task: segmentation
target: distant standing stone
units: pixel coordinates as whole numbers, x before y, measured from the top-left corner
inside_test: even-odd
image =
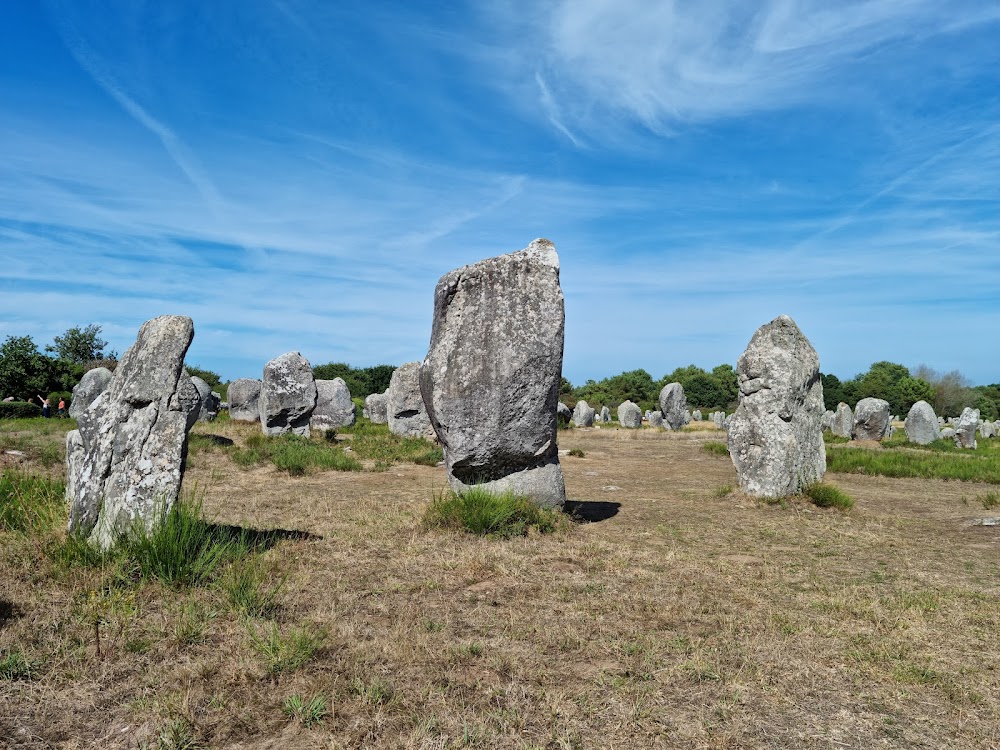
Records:
[[[702,421],[702,417],[703,417],[701,410],[697,409],[692,413],[692,419],[695,421]]]
[[[315,381],[310,363],[298,352],[289,352],[269,361],[264,368],[259,404],[263,434],[274,436],[290,432],[294,434],[310,436],[309,422],[317,400],[317,391]]]
[[[241,378],[233,381],[228,387],[229,414],[231,420],[247,422],[256,422],[260,420],[259,398],[262,384],[260,380]]]
[[[980,426],[979,433],[982,438],[987,439],[994,437],[995,433],[993,424],[988,421],[983,421]]]
[[[79,383],[73,388],[71,401],[68,412],[71,418],[78,419],[108,386],[113,378],[113,373],[105,367],[99,367],[87,371]]]
[[[966,407],[962,411],[955,428],[955,442],[960,448],[973,449],[977,448],[976,431],[978,426],[980,415],[979,410]]]
[[[197,390],[199,395],[199,409],[197,417],[197,421],[204,421],[208,422],[212,421],[217,417],[219,405],[219,400],[212,390],[208,383],[198,376],[190,376],[190,380]]]
[[[941,430],[940,437],[942,439],[954,439],[956,436],[956,431],[950,427],[946,427]]]
[[[790,317],[780,316],[756,331],[746,350],[738,360],[736,370],[739,383],[739,405],[728,426],[728,444],[740,487],[749,494],[762,497],[782,497],[800,492],[804,487],[821,480],[825,472],[825,449],[820,423],[824,407],[817,352]]]
[[[540,238],[521,251],[490,258],[445,274],[435,289],[434,319],[430,346],[420,371],[420,388],[432,425],[443,447],[449,483],[454,492],[476,485],[492,492],[512,492],[526,496],[540,506],[561,508],[565,501],[565,486],[558,455],[556,414],[561,381],[564,336],[564,299],[559,283],[559,259],[553,243]]]
[[[835,413],[831,410],[826,410],[821,418],[821,428],[825,431],[831,430],[832,423]]]
[[[833,435],[850,439],[854,424],[854,415],[852,410],[848,404],[841,402],[838,406],[831,421],[831,431]]]
[[[603,423],[608,423],[612,422],[610,409],[606,406],[603,406],[601,410],[601,416],[600,421]]]
[[[434,433],[420,389],[420,362],[411,362],[401,366],[393,372],[386,395],[388,425],[392,433],[403,436],[434,438]]]
[[[557,416],[559,423],[565,425],[569,424],[573,416],[573,412],[567,405],[560,401],[557,405]]]
[[[317,398],[316,406],[310,419],[310,429],[331,430],[354,425],[356,420],[356,408],[346,382],[341,378],[337,377],[332,380],[316,380]]]
[[[664,420],[665,426],[672,430],[679,430],[691,420],[688,412],[686,399],[682,385],[675,382],[664,386],[659,395],[659,402],[660,410]]]
[[[664,426],[663,417],[661,412],[657,411],[650,412],[648,419],[649,425],[652,427],[663,428]]]
[[[195,332],[191,318],[180,316],[162,316],[143,323],[135,343],[125,352],[109,385],[94,404],[78,417],[79,428],[66,434],[67,496],[70,506],[69,529],[105,549],[137,522],[150,531],[172,507],[179,493],[187,448],[188,408],[178,397],[184,358]]]
[[[387,393],[375,393],[366,396],[363,412],[363,416],[375,424],[386,424],[388,420],[387,413]]]
[[[627,400],[618,407],[618,420],[621,426],[627,428],[637,428],[641,427],[642,419],[642,412],[639,406],[629,400]]]
[[[586,400],[581,400],[574,406],[572,421],[576,427],[589,427],[593,426],[595,418],[595,410],[589,406]]]
[[[932,406],[925,401],[921,400],[912,405],[904,422],[904,426],[908,441],[916,444],[925,445],[939,439],[940,433],[939,423]]]
[[[854,413],[854,423],[851,433],[852,440],[870,440],[881,441],[889,436],[891,427],[889,409],[889,404],[886,400],[868,397],[861,400],[857,403]]]

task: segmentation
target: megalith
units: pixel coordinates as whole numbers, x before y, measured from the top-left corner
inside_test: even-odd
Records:
[[[824,408],[818,355],[808,340],[790,317],[782,315],[757,330],[744,353],[739,358],[736,369],[739,383],[739,405],[728,424],[728,445],[740,487],[750,495],[761,497],[782,497],[800,492],[804,487],[821,480],[825,472],[825,450],[820,423]]]
[[[207,382],[198,376],[189,376],[191,382],[195,387],[199,395],[199,401],[197,421],[212,421],[217,417],[220,401]]]
[[[664,421],[664,426],[672,430],[679,430],[690,421],[687,403],[683,387],[680,383],[675,382],[664,386],[659,395],[659,405]]]
[[[881,441],[889,436],[891,426],[889,408],[889,404],[886,400],[870,397],[859,400],[854,411],[854,422],[850,437],[854,440],[870,440]]]
[[[564,425],[568,425],[572,418],[573,412],[567,405],[560,401],[557,405],[557,416],[558,422]]]
[[[833,435],[850,439],[854,424],[854,416],[853,411],[849,405],[840,401],[830,423],[830,430]]]
[[[904,423],[904,427],[908,441],[916,444],[925,445],[939,439],[940,435],[940,429],[937,417],[932,406],[925,401],[919,400],[911,406]]]
[[[233,381],[228,388],[229,415],[232,420],[248,422],[256,422],[260,420],[259,400],[262,384],[262,380],[241,378]]]
[[[648,419],[650,427],[664,428],[663,414],[658,410],[651,412]]]
[[[387,415],[387,397],[386,393],[374,393],[365,397],[365,404],[363,410],[363,416],[374,424],[386,424],[388,420]]]
[[[187,449],[189,407],[179,399],[178,386],[182,378],[184,356],[195,334],[192,319],[182,316],[162,316],[143,323],[135,343],[124,353],[106,390],[78,419],[79,429],[67,433],[67,499],[70,506],[69,529],[102,548],[109,548],[118,536],[140,525],[148,531],[169,511],[178,497]]]
[[[579,400],[576,404],[573,410],[573,414],[572,418],[573,424],[577,427],[591,427],[595,423],[596,410],[589,406],[586,400]]]
[[[310,419],[310,425],[312,429],[333,430],[355,424],[356,418],[356,406],[353,401],[348,387],[342,378],[337,377],[332,380],[316,380],[317,399],[315,408]]]
[[[979,423],[980,413],[978,409],[973,409],[965,406],[955,426],[955,432],[954,439],[956,445],[962,448],[975,449],[977,446],[976,434]]]
[[[565,501],[565,488],[556,441],[558,396],[561,382],[564,330],[564,303],[559,281],[559,260],[553,243],[539,238],[520,251],[484,260],[448,273],[439,280],[435,292],[434,319],[429,350],[420,370],[420,388],[433,427],[443,447],[449,483],[455,492],[476,484],[497,492],[511,491],[527,496],[543,507],[562,507]]]
[[[420,381],[421,362],[410,362],[401,366],[394,371],[391,377],[389,387],[386,392],[387,418],[390,431],[394,434],[404,436],[433,438],[434,433],[421,392]]]
[[[310,419],[317,401],[317,387],[310,363],[298,352],[288,352],[270,361],[265,365],[258,403],[262,430],[266,435],[273,436],[289,433],[305,436],[310,436]]]
[[[603,423],[609,423],[612,421],[610,409],[606,406],[602,406],[600,414],[600,421]]]
[[[642,412],[639,406],[627,399],[617,408],[618,420],[621,426],[627,428],[637,428],[641,427],[642,419]]]
[[[73,389],[68,413],[71,418],[78,419],[108,386],[112,380],[113,374],[109,369],[102,367],[97,367],[86,372],[80,381]]]

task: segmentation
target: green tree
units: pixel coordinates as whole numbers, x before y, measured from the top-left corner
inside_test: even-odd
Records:
[[[725,400],[711,406],[726,407],[734,406],[738,401],[739,395],[738,377],[733,366],[729,364],[724,364],[714,367],[710,375],[717,381],[720,392]]]
[[[314,377],[323,380],[331,380],[338,377],[342,378],[351,393],[352,397],[363,398],[373,393],[382,393],[387,389],[396,366],[384,364],[363,368],[356,368],[344,362],[319,365],[313,368]]]
[[[826,410],[835,411],[840,402],[846,402],[843,385],[837,376],[830,374],[821,374],[820,378],[823,390],[824,404]]]
[[[91,324],[82,329],[78,327],[70,328],[61,336],[56,336],[52,344],[46,347],[46,351],[55,354],[56,358],[79,365],[83,365],[91,361],[105,358],[104,350],[108,342],[100,338],[101,326],[96,324]]]
[[[0,347],[0,391],[4,397],[12,396],[18,400],[24,401],[39,395],[45,395],[54,390],[59,390],[58,374],[54,361],[39,352],[37,346],[30,336],[9,336]]]

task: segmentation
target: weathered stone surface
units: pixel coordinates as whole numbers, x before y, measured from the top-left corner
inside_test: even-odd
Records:
[[[251,422],[256,422],[260,420],[259,398],[262,385],[262,380],[241,378],[233,381],[228,387],[228,398],[230,419],[238,421]]]
[[[201,412],[202,400],[201,394],[186,371],[182,371],[177,386],[177,396],[178,402],[186,415],[186,429],[189,431],[198,420]]]
[[[692,417],[693,421],[702,421],[703,415],[700,409],[697,409],[692,412]]]
[[[860,399],[854,410],[854,422],[850,437],[854,440],[871,440],[880,441],[888,437],[890,433],[889,404],[885,399],[869,398]]]
[[[310,436],[310,419],[317,400],[317,391],[315,381],[310,363],[299,352],[288,352],[270,361],[265,365],[259,398],[260,421],[264,434],[273,436],[288,433]]]
[[[566,425],[572,420],[573,412],[567,405],[560,401],[557,405],[557,418],[560,423]]]
[[[821,428],[825,431],[830,431],[832,423],[835,413],[831,410],[826,410],[821,418]]]
[[[316,380],[317,398],[316,406],[310,419],[310,425],[311,429],[334,430],[355,424],[356,418],[356,406],[353,402],[351,394],[345,381],[338,377],[331,380]]]
[[[629,400],[627,400],[618,407],[618,420],[622,427],[631,428],[637,428],[641,427],[642,419],[642,412],[639,406]]]
[[[603,423],[609,423],[612,421],[610,409],[606,406],[603,406],[601,410],[600,417],[600,421]]]
[[[125,352],[108,387],[78,419],[79,429],[67,434],[67,499],[70,505],[69,529],[105,549],[111,546],[118,535],[141,523],[148,531],[175,503],[179,491],[187,447],[189,407],[178,396],[184,357],[194,335],[192,319],[181,316],[162,316],[146,322],[140,329],[136,342]]]
[[[939,439],[940,433],[939,423],[932,406],[925,401],[921,400],[913,404],[908,413],[904,423],[908,441],[916,444],[925,445]]]
[[[663,417],[661,412],[657,411],[654,411],[650,413],[648,420],[649,425],[653,427],[662,428],[664,427]]]
[[[691,420],[688,412],[686,399],[682,385],[675,382],[664,386],[659,395],[659,402],[660,410],[664,420],[664,426],[672,430],[679,430]]]
[[[833,435],[850,439],[854,424],[854,415],[852,410],[848,404],[841,402],[838,405],[831,422],[830,428]]]
[[[212,391],[210,385],[200,377],[196,376],[189,376],[191,382],[197,390],[199,395],[199,404],[198,408],[197,421],[204,421],[208,422],[212,421],[217,417],[220,400],[217,394]]]
[[[434,433],[420,389],[420,362],[411,362],[401,366],[393,372],[386,394],[387,400],[387,417],[390,430],[393,434],[408,436],[434,438]]]
[[[575,426],[580,427],[589,427],[593,426],[595,418],[595,410],[589,406],[585,400],[579,400],[574,408],[572,420]]]
[[[962,448],[973,449],[977,448],[976,432],[979,422],[980,414],[979,410],[966,407],[962,412],[955,427],[955,434],[954,438],[956,445]]]
[[[995,433],[994,428],[992,423],[988,421],[984,421],[980,424],[979,431],[980,436],[984,439],[988,439],[994,437]]]
[[[956,431],[950,427],[946,427],[941,430],[940,437],[942,439],[954,439],[956,435]]]
[[[456,492],[475,484],[497,492],[510,491],[529,496],[538,505],[561,508],[565,501],[565,487],[556,444],[556,416],[561,379],[564,332],[564,303],[559,281],[559,260],[552,242],[540,238],[521,251],[495,257],[452,271],[441,278],[435,291],[434,320],[429,350],[420,371],[420,388],[434,429],[443,447],[450,487]]]
[[[78,419],[106,388],[111,382],[113,375],[111,371],[103,367],[99,367],[87,371],[79,383],[73,388],[71,401],[68,411],[70,417]]]
[[[799,492],[808,485],[821,480],[825,472],[825,450],[820,423],[824,408],[818,356],[811,344],[789,316],[780,316],[756,331],[736,367],[739,384],[739,407],[729,419],[727,442],[741,488],[749,494],[761,497],[782,497]]]
[[[363,416],[373,423],[378,424],[386,424],[388,420],[387,411],[387,393],[376,393],[366,396],[363,412]]]

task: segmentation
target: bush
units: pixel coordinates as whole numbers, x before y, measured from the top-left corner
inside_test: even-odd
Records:
[[[849,509],[853,506],[854,502],[852,498],[838,488],[832,485],[820,483],[814,483],[803,489],[803,494],[807,497],[811,499],[814,504],[820,507],[834,507],[843,510]]]
[[[71,403],[72,395],[71,391],[56,391],[49,393],[47,397],[50,403],[52,416],[58,416],[58,405],[61,400],[65,401],[66,408],[68,414],[68,409]]]
[[[427,528],[441,528],[497,538],[507,538],[526,535],[531,527],[542,533],[552,533],[564,525],[566,519],[558,512],[537,506],[527,497],[508,492],[496,494],[479,487],[473,487],[461,493],[450,492],[435,497],[423,516],[423,525]]]
[[[64,504],[65,486],[62,482],[41,477],[25,474],[15,470],[6,470],[0,477],[0,530],[43,532],[52,529],[64,515]]]
[[[41,407],[33,403],[13,401],[15,402],[0,402],[0,419],[13,419],[34,418],[41,417],[42,413]]]

